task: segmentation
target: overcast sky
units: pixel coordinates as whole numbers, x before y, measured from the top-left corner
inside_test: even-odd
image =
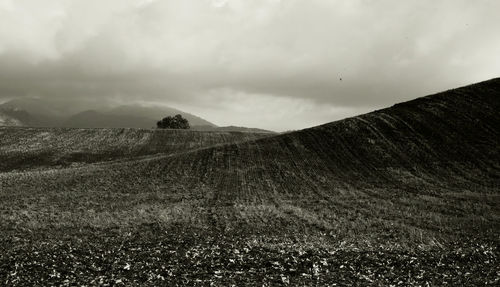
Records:
[[[438,91],[500,76],[500,1],[460,0],[441,1],[297,0],[69,0],[0,0],[0,101],[18,97],[34,97],[103,103],[136,103],[172,106],[200,116],[219,125],[240,125],[278,130],[298,129],[351,116]]]

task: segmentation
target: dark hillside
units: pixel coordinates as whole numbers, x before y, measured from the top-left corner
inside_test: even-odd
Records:
[[[441,186],[450,186],[469,183],[498,184],[500,173],[500,92],[500,78],[426,97],[367,114],[288,134],[202,150],[168,159],[158,159],[148,162],[148,168],[160,169],[173,164],[181,168],[172,169],[170,173],[184,173],[189,161],[190,173],[198,175],[203,183],[213,187],[218,193],[226,189],[229,197],[241,198],[257,190],[264,192],[309,193],[318,189],[328,191],[333,187],[387,185],[400,186],[425,183]]]

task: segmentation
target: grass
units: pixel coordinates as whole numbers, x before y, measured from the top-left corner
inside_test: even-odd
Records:
[[[500,81],[494,81],[450,91],[365,115],[305,130],[274,136],[233,133],[211,133],[122,129],[53,129],[1,128],[0,158],[4,169],[0,176],[0,281],[6,285],[161,285],[323,285],[327,284],[388,286],[393,285],[497,285],[500,280],[499,256],[500,206],[500,120],[498,113]],[[27,154],[40,160],[16,160],[19,154]],[[61,164],[60,158],[68,159],[69,164]]]

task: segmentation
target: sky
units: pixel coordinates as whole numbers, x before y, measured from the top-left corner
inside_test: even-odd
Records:
[[[237,125],[282,131],[300,129],[352,116],[432,93],[500,76],[500,16],[500,1],[494,0],[432,0],[381,0],[377,1],[365,0],[151,0],[0,0],[0,102],[19,97],[34,97],[56,101],[70,101],[76,104],[137,104],[174,107],[202,117],[218,125]]]

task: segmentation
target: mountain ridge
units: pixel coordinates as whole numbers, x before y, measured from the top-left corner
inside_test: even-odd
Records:
[[[255,128],[233,126],[219,127],[212,123],[200,117],[174,108],[137,105],[120,105],[112,107],[94,108],[90,108],[82,110],[76,110],[73,108],[68,111],[60,112],[67,107],[63,104],[56,104],[54,106],[49,102],[44,102],[38,99],[16,99],[0,104],[0,110],[10,115],[8,120],[2,121],[3,125],[20,125],[38,127],[62,127],[85,128],[138,128],[147,129],[156,128],[156,122],[166,116],[172,116],[176,114],[180,114],[190,122],[191,130],[204,131],[264,133],[276,133],[273,131]],[[7,115],[3,116],[7,119]]]
[[[155,126],[157,121],[166,116],[180,114],[187,118],[194,127],[198,125],[216,127],[213,123],[192,114],[169,107],[152,107],[137,105],[122,105],[111,107],[103,107],[99,108],[83,105],[82,108],[73,107],[67,102],[62,102],[46,101],[34,98],[23,98],[16,99],[0,104],[0,110],[18,110],[30,114],[30,121],[24,123],[22,119],[18,120],[25,125],[45,127],[49,126],[60,127],[119,127],[151,128]],[[93,125],[87,124],[92,121]]]

